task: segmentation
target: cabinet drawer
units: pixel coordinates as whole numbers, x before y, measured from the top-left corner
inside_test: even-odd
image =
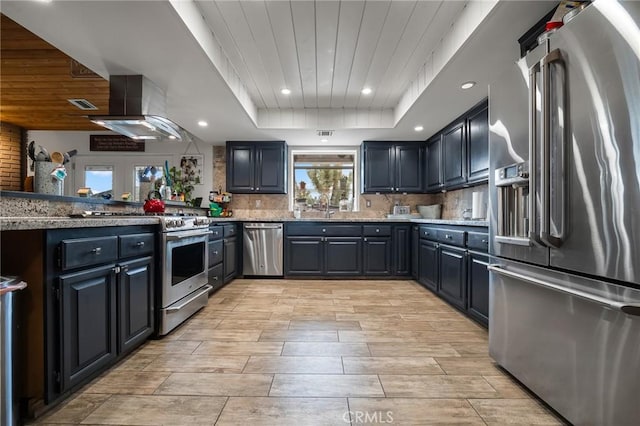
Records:
[[[429,227],[424,226],[420,226],[420,238],[435,241],[437,240],[438,233],[438,229]]]
[[[382,225],[378,226],[374,225],[363,225],[363,236],[391,236],[391,226],[387,225]]]
[[[223,237],[224,229],[222,226],[211,226],[210,228],[211,234],[209,234],[209,241],[212,241],[220,239]]]
[[[460,231],[448,229],[439,229],[437,233],[437,239],[438,241],[446,244],[458,246],[463,247],[465,246],[465,237],[466,231]]]
[[[360,237],[362,232],[362,227],[359,225],[331,225],[329,226],[323,226],[323,235],[332,236],[358,237]]]
[[[223,261],[223,243],[222,239],[217,241],[211,242],[208,243],[208,266],[211,267]]]
[[[119,249],[120,257],[130,257],[152,253],[154,249],[154,234],[150,233],[145,233],[143,234],[136,234],[120,236],[119,239]]]
[[[61,241],[62,267],[63,270],[115,261],[118,257],[118,236],[108,236],[110,237],[88,238],[65,240]]]
[[[293,224],[288,226],[288,236],[335,236],[356,237],[360,237],[362,232],[362,227],[359,225],[332,225],[310,224]]]
[[[208,269],[208,283],[215,288],[221,287],[224,283],[224,270],[223,265],[224,264],[220,263]]]
[[[224,225],[223,228],[223,236],[226,237],[232,237],[236,235],[237,233],[236,225],[234,224],[232,225]]]
[[[473,249],[484,251],[488,251],[489,238],[487,233],[477,232],[468,232],[467,239],[467,247]]]

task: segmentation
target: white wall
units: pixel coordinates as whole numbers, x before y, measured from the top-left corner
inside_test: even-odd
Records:
[[[145,152],[97,152],[89,150],[89,135],[94,134],[113,134],[112,132],[64,131],[36,131],[30,130],[28,134],[28,141],[35,141],[36,145],[41,145],[50,152],[56,151],[65,152],[75,149],[79,152],[67,166],[68,176],[65,180],[65,195],[75,195],[77,190],[82,184],[74,174],[74,168],[75,164],[98,163],[102,160],[113,160],[116,167],[116,174],[120,170],[128,170],[133,163],[142,165],[151,164],[163,164],[167,159],[170,167],[174,166],[179,167],[180,159],[187,148],[188,143],[178,142],[161,142],[147,141],[145,145]],[[199,142],[197,148],[204,157],[203,178],[203,184],[195,186],[193,197],[202,197],[206,202],[210,190],[213,188],[213,150],[211,144]],[[131,192],[134,188],[114,188],[113,194],[116,198],[123,192]],[[195,145],[191,144],[188,154],[197,154]]]

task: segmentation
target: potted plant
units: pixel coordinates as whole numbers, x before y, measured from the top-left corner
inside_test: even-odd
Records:
[[[192,193],[194,187],[190,181],[182,175],[182,171],[175,167],[171,167],[170,172],[172,187],[174,191],[179,197],[182,201],[189,202],[191,201]]]

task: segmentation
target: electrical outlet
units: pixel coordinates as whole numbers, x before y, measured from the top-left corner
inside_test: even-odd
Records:
[[[255,199],[255,206],[256,208],[260,208],[261,206],[261,199],[257,199],[256,201]]]
[[[367,208],[371,208],[371,200],[366,200],[366,206]]]

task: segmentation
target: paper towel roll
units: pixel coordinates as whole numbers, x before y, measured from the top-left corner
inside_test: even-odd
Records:
[[[472,192],[472,219],[485,219],[486,210],[484,200],[484,192]]]

